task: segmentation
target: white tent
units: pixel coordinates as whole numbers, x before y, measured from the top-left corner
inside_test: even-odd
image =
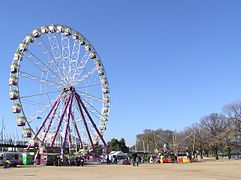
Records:
[[[114,155],[115,156],[118,158],[118,157],[121,158],[128,158],[128,157],[127,153],[123,153],[122,151],[111,151],[109,154],[110,159],[112,159]]]

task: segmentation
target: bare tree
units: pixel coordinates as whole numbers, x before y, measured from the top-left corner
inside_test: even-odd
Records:
[[[159,129],[155,130],[145,129],[142,134],[137,135],[136,146],[139,150],[147,151],[153,153],[157,149],[160,153],[163,149],[163,145],[168,143],[169,150],[174,152],[186,150],[187,151],[194,153],[199,150],[202,159],[204,154],[208,157],[210,153],[214,153],[216,159],[220,159],[218,156],[220,152],[223,154],[228,154],[229,160],[231,157],[231,153],[236,151],[238,155],[241,147],[241,102],[236,102],[223,106],[223,114],[212,113],[201,118],[200,122],[192,125],[179,132],[168,130]]]
[[[223,111],[226,116],[228,120],[229,127],[232,131],[234,137],[232,145],[233,145],[238,148],[239,147],[241,147],[241,102],[233,102],[235,103],[228,104],[223,107]]]
[[[145,129],[142,134],[138,134],[136,137],[136,148],[137,146],[138,150],[142,150],[148,152],[155,152],[156,148],[159,151],[161,151],[164,144],[169,144],[169,146],[172,142],[173,135],[173,131],[169,130],[158,129],[156,130]]]
[[[202,128],[202,127],[200,123],[196,123],[191,126],[191,128],[192,128],[194,132],[195,130],[196,137],[196,141],[195,146],[196,148],[200,153],[201,158],[203,159],[203,154],[204,152],[206,156],[209,157],[209,153],[210,149],[209,146],[209,142],[210,138],[209,133],[207,130],[208,129]]]
[[[210,149],[213,150],[214,153],[217,160],[219,159],[218,154],[218,153],[222,146],[222,133],[224,126],[223,122],[222,115],[220,115],[216,113],[212,113],[208,115],[203,117],[200,122],[201,126],[208,134],[207,134],[209,138],[208,139],[207,143]]]

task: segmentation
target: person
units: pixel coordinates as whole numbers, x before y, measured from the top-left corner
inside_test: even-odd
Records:
[[[139,166],[139,159],[140,159],[137,155],[136,157],[136,166]]]
[[[132,163],[134,167],[136,164],[137,154],[134,153],[132,156]]]
[[[197,161],[200,162],[201,162],[201,157],[199,153],[197,156]]]
[[[71,158],[67,158],[67,166],[71,166]]]
[[[58,166],[62,166],[62,161],[61,157],[58,157],[57,162],[58,160]]]
[[[144,157],[142,155],[141,159],[141,163],[144,164]]]
[[[174,154],[174,159],[173,163],[177,163],[178,162],[177,159],[177,154]]]
[[[106,156],[106,163],[109,164],[110,164],[110,161],[108,153]]]
[[[58,157],[55,157],[54,160],[54,166],[58,166]]]
[[[113,164],[117,164],[117,158],[115,154],[113,157]]]
[[[39,152],[37,155],[36,153],[36,158],[34,164],[36,165],[40,165],[41,156]]]
[[[160,158],[160,163],[163,163],[163,157],[164,157],[161,153]]]
[[[72,156],[70,159],[70,166],[74,166],[75,164],[74,158]]]
[[[190,162],[192,162],[192,154],[189,152],[187,157],[189,158]]]
[[[80,162],[81,166],[84,166],[84,157],[82,155],[80,158]]]
[[[80,161],[80,156],[77,156],[76,159],[76,166],[80,166],[81,162],[80,163],[81,159]]]

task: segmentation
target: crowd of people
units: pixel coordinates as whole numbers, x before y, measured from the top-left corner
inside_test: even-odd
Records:
[[[62,157],[58,156],[54,161],[54,166],[84,166],[85,158],[83,156],[69,157],[70,158],[66,157]]]
[[[110,156],[111,155],[106,155],[105,160],[106,160],[106,164],[120,164],[127,165],[132,164],[134,166],[139,166],[139,164],[144,163],[144,158],[140,156],[139,156],[135,153],[130,156],[122,157],[117,157],[116,155]]]
[[[137,167],[145,162],[150,163],[179,163],[182,161],[178,161],[181,159],[186,162],[187,159],[189,163],[190,162],[200,162],[200,155],[198,154],[190,154],[188,153],[180,155],[171,154],[167,153],[163,155],[162,153],[158,153],[160,154],[155,156],[151,155],[142,155],[135,153],[124,156],[120,156],[108,154],[104,156],[93,156],[81,155],[71,156],[69,157],[65,156],[63,157],[59,156],[54,159],[54,161],[53,165],[58,166],[84,166],[85,162],[93,162],[97,161],[101,164],[105,163],[108,165],[113,164],[117,164],[128,165],[132,164],[133,167]]]

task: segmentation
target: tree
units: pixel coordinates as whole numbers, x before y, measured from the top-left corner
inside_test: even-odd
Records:
[[[138,150],[140,151],[140,150],[144,152],[153,152],[155,147],[155,142],[153,134],[153,130],[147,129],[145,129],[142,134],[139,134],[135,137],[137,137],[136,144]]]
[[[169,130],[157,129],[158,130],[145,129],[142,134],[138,134],[136,137],[136,145],[132,147],[139,151],[157,152],[154,150],[158,149],[160,153],[163,149],[163,145],[168,144],[171,150],[175,152],[180,151],[187,150],[195,153],[196,150],[200,152],[201,158],[203,158],[203,153],[208,157],[210,153],[213,153],[218,160],[219,153],[225,154],[227,153],[229,158],[231,158],[231,153],[236,152],[238,156],[241,146],[241,102],[236,102],[224,106],[223,110],[223,114],[212,113],[201,118],[199,122],[194,124],[179,132]]]
[[[235,134],[233,130],[232,125],[232,124],[228,122],[230,122],[229,118],[225,118],[224,121],[223,136],[224,147],[227,151],[228,155],[228,158],[231,159],[231,150],[234,144],[233,142],[234,140]]]
[[[170,130],[164,130],[160,128],[160,129],[155,130],[145,129],[142,134],[138,134],[136,137],[136,149],[139,151],[147,152],[151,152],[154,153],[156,149],[159,151],[161,151],[164,144],[170,144],[172,143],[173,135],[174,132]]]
[[[113,138],[112,137],[111,141],[108,142],[108,145],[110,149],[110,151],[121,151],[125,153],[129,152],[129,149],[126,145],[124,138],[121,138],[120,140]]]
[[[192,125],[192,129],[195,133],[196,141],[195,146],[196,148],[200,153],[201,158],[203,159],[203,152],[205,152],[206,156],[209,157],[209,144],[208,146],[209,138],[208,131],[199,124],[201,123],[196,123]]]
[[[217,160],[219,159],[218,154],[219,151],[222,146],[222,133],[224,126],[223,119],[222,115],[220,115],[216,113],[212,113],[208,115],[203,117],[200,122],[202,128],[207,131],[208,134],[207,134],[209,138],[208,139],[207,143],[210,148],[211,149],[212,149],[214,153]]]
[[[119,146],[122,152],[126,153],[129,152],[129,149],[126,145],[124,137],[123,139],[122,137],[119,141]]]
[[[231,128],[234,134],[233,145],[237,147],[241,147],[241,141],[240,143],[241,137],[241,102],[238,102],[234,103],[228,104],[223,107],[223,111],[227,118],[230,125],[229,127]]]
[[[177,134],[177,142],[176,147],[177,145],[177,150],[179,150],[183,151],[184,149],[190,153],[193,153],[194,154],[197,149],[195,146],[196,144],[196,134],[195,130],[191,127],[188,127],[186,128],[182,131]]]
[[[155,146],[155,141],[153,133],[153,131],[149,129],[145,129],[144,132],[143,137],[142,135],[142,139],[144,143],[144,145],[146,145],[145,151],[146,150],[148,152],[154,152]]]

